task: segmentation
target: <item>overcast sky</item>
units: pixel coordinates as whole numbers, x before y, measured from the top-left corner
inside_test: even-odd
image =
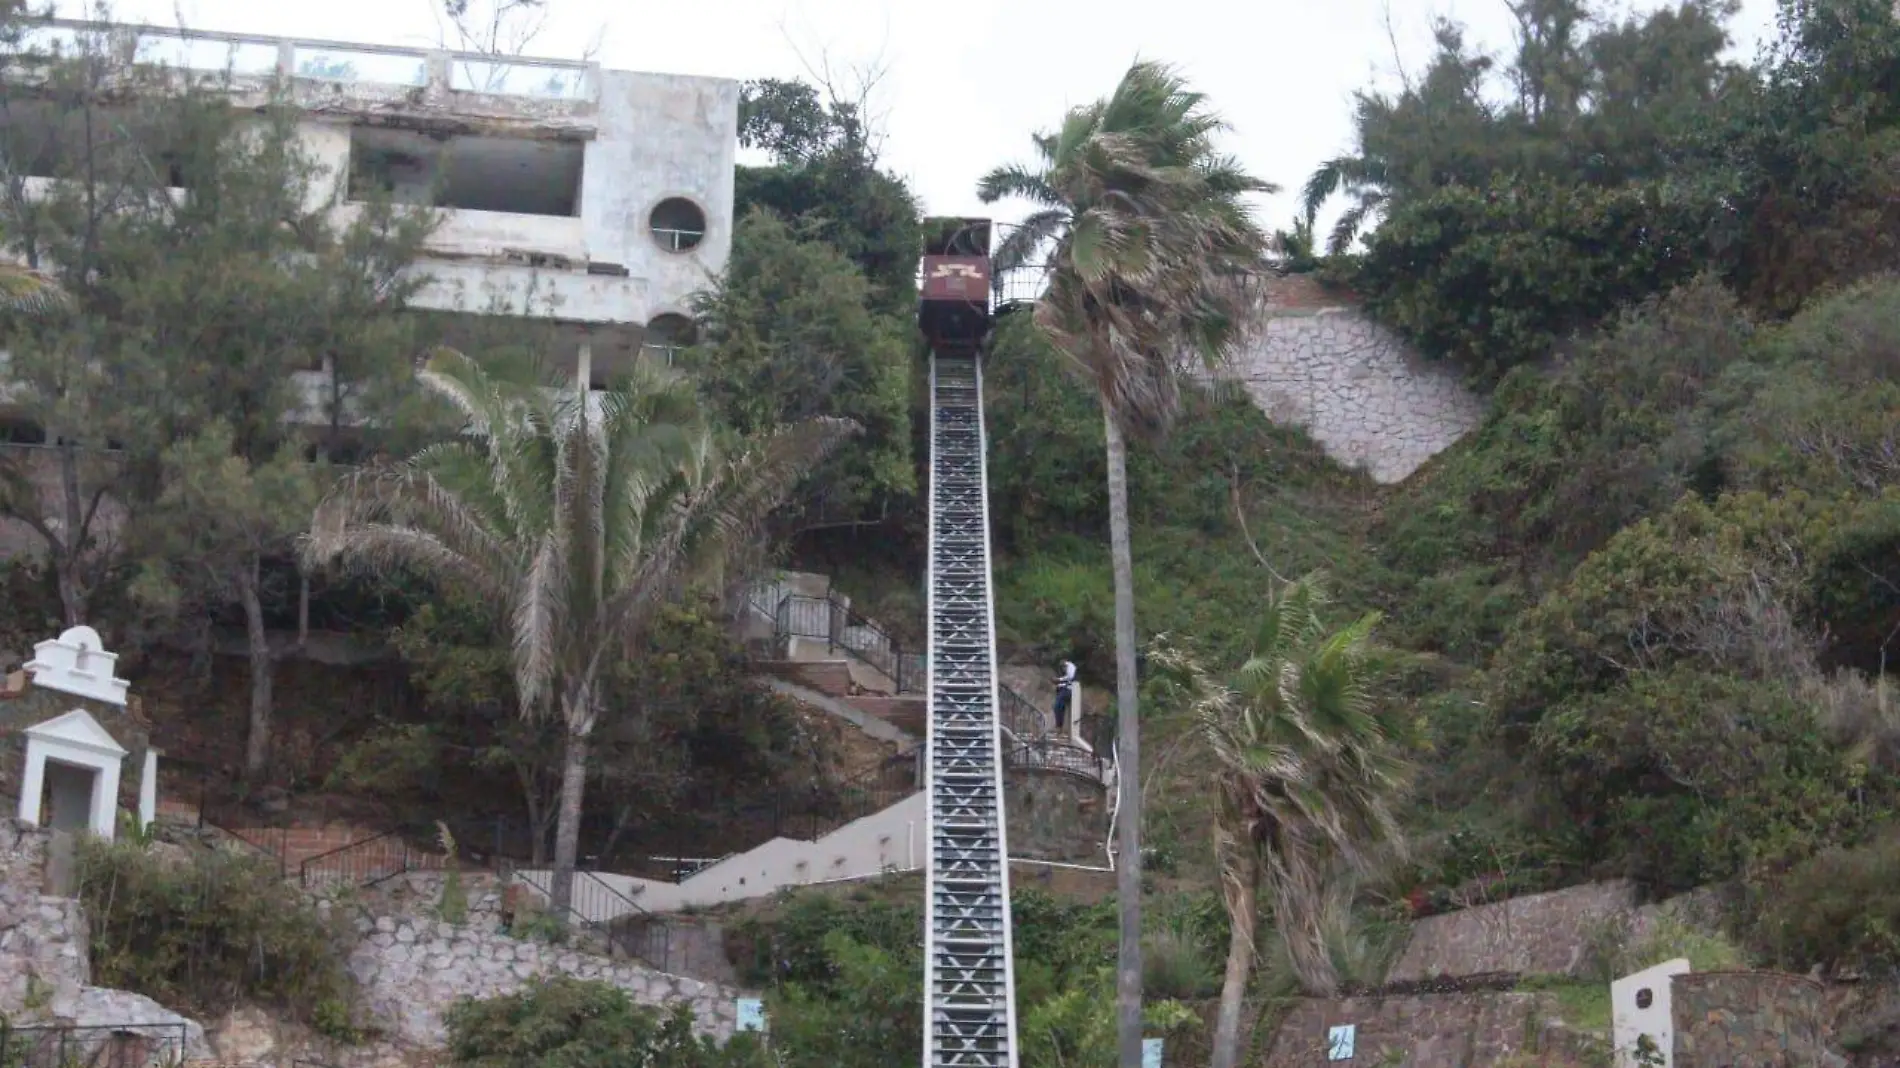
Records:
[[[1027,158],[1029,133],[1054,126],[1066,108],[1105,94],[1135,57],[1173,62],[1210,98],[1233,127],[1230,147],[1255,173],[1288,189],[1263,205],[1263,223],[1282,227],[1293,214],[1291,193],[1319,162],[1350,146],[1350,93],[1369,84],[1394,85],[1400,64],[1415,71],[1429,54],[1431,19],[1442,14],[1467,24],[1474,42],[1497,54],[1510,44],[1510,16],[1500,0],[680,0],[551,0],[551,17],[529,54],[573,58],[598,38],[600,61],[608,67],[735,78],[798,77],[829,62],[840,83],[851,84],[854,70],[877,65],[886,71],[873,96],[887,132],[885,162],[909,180],[930,213],[1019,217],[1021,207],[984,210],[973,194],[976,178],[996,163]],[[439,40],[434,0],[116,0],[115,19],[228,31],[426,46]],[[1739,52],[1749,57],[1772,28],[1775,0],[1744,0],[1733,28]],[[60,0],[62,14],[79,15],[81,0]],[[1621,0],[1641,10],[1659,6],[1657,0]]]

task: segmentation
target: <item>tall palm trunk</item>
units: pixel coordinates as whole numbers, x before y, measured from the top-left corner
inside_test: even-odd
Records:
[[[1230,831],[1217,829],[1217,850],[1220,856],[1224,901],[1230,922],[1230,939],[1212,1049],[1211,1068],[1237,1068],[1241,1012],[1255,950],[1259,866],[1250,843],[1240,841]]]
[[[1115,416],[1104,399],[1106,457],[1107,461],[1115,613],[1118,743],[1117,881],[1120,911],[1120,947],[1118,973],[1118,1047],[1120,1068],[1142,1068],[1142,1005],[1139,727],[1133,578],[1128,506],[1125,439]]]
[[[593,723],[590,695],[584,692],[563,709],[564,721],[567,725],[557,819],[554,866],[549,893],[552,909],[557,913],[570,909],[578,851],[578,835],[581,816],[590,736]]]

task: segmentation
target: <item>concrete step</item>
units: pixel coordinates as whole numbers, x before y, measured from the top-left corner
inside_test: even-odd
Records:
[[[849,664],[843,660],[820,661],[767,661],[757,665],[760,670],[767,674],[834,698],[846,698],[862,691],[855,681]]]
[[[915,737],[922,738],[928,733],[928,714],[927,703],[922,695],[895,697],[871,695],[860,695],[844,698],[845,703],[851,707],[892,725]]]

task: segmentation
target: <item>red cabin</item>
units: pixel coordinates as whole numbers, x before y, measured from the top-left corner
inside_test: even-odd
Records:
[[[990,260],[991,222],[986,219],[926,219],[924,255],[921,268],[919,321],[922,332],[934,349],[974,349],[986,339],[991,329],[991,265]]]

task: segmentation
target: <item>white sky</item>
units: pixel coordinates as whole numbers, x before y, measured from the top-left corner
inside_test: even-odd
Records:
[[[1262,223],[1282,227],[1293,217],[1293,192],[1319,162],[1351,146],[1350,93],[1368,84],[1395,85],[1399,61],[1415,72],[1429,55],[1431,17],[1444,14],[1467,24],[1471,41],[1496,54],[1509,47],[1511,21],[1501,0],[674,0],[551,0],[551,17],[529,54],[576,58],[598,34],[603,66],[733,78],[796,77],[827,62],[849,83],[852,69],[876,64],[887,71],[872,97],[886,128],[885,163],[908,179],[930,213],[1020,218],[1021,206],[981,207],[973,192],[977,177],[996,163],[1028,159],[1030,132],[1053,127],[1067,107],[1104,95],[1135,57],[1158,59],[1177,65],[1234,127],[1229,146],[1255,173],[1287,189],[1262,205]],[[111,11],[117,21],[427,47],[439,39],[434,0],[116,0]],[[1750,57],[1772,29],[1776,0],[1744,0],[1733,26],[1738,52]],[[83,0],[59,0],[62,15],[79,16]],[[1660,0],[1617,0],[1643,11]]]

